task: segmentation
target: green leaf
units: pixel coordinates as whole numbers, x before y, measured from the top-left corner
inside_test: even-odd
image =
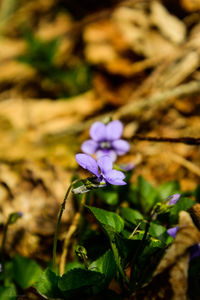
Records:
[[[149,238],[151,239],[146,239],[145,246],[141,252],[137,253],[137,258],[133,261],[135,262],[133,266],[132,265],[133,270],[132,274],[131,283],[132,284],[136,286],[140,286],[146,282],[149,281],[152,276],[152,274],[161,258],[163,254],[164,250],[164,244],[160,241],[151,237]]]
[[[173,224],[179,223],[178,222],[178,215],[181,210],[186,210],[193,206],[195,203],[194,201],[189,198],[183,198],[181,197],[177,203],[171,207],[170,212],[170,223]]]
[[[142,210],[144,211],[144,213],[150,212],[149,211],[157,201],[158,199],[158,194],[155,188],[147,181],[141,176],[139,176],[138,181],[139,190],[141,206],[142,206]]]
[[[194,193],[195,197],[197,202],[200,203],[200,185],[198,185],[195,190]]]
[[[122,217],[122,218],[135,225],[136,225],[139,223],[137,222],[143,219],[143,218],[142,214],[138,211],[127,207],[123,207],[119,208],[120,213]]]
[[[128,193],[128,201],[136,207],[140,207],[140,195],[139,191],[138,186],[137,186],[134,184],[130,184],[129,190]]]
[[[33,285],[38,279],[41,274],[42,270],[38,264],[35,261],[28,258],[23,257],[19,255],[15,255],[14,259],[13,257],[13,262],[14,278],[18,285],[23,289],[25,289]]]
[[[78,268],[85,269],[85,268],[84,264],[78,261],[75,261],[67,263],[65,268],[65,272],[68,272],[76,268]]]
[[[151,222],[149,229],[149,233],[154,237],[157,238],[165,232],[166,232],[166,228],[161,225]]]
[[[117,214],[113,212],[111,212],[98,208],[86,205],[86,207],[90,210],[97,220],[101,225],[108,225],[113,228],[118,232],[120,232],[123,230],[124,226],[124,222],[122,218]]]
[[[162,201],[166,199],[171,195],[176,193],[180,191],[180,185],[178,181],[169,181],[171,182],[166,182],[160,185],[157,189],[159,196],[160,200]]]
[[[155,238],[164,243],[167,245],[173,241],[173,239],[167,232],[166,228],[163,226],[162,225],[151,222],[149,230],[149,234],[154,238]]]
[[[48,268],[43,272],[40,275],[37,281],[34,285],[34,286],[39,292],[41,294],[51,298],[55,298],[60,296],[61,294],[58,288],[58,282],[59,276],[56,275],[53,271]]]
[[[91,296],[94,292],[94,288],[96,288],[99,284],[100,286],[105,279],[105,278],[103,274],[94,271],[81,269],[74,269],[66,273],[59,279],[58,284],[59,289],[61,290],[66,297],[66,299],[80,295],[83,297],[83,295],[89,294]]]
[[[100,192],[98,193],[100,197],[103,201],[105,203],[109,205],[113,206],[118,204],[118,193],[115,191],[110,191],[100,190]]]
[[[104,274],[105,278],[105,284],[108,285],[114,276],[116,272],[117,268],[115,260],[113,254],[111,250],[108,250],[106,253],[95,261],[91,263],[89,268],[90,270],[94,270],[103,274]]]
[[[0,286],[0,299],[5,300],[16,300],[17,298],[17,294],[16,289],[14,284],[11,284],[11,285],[4,287],[6,286]]]

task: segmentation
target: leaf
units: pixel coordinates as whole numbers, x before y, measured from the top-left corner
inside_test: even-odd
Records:
[[[100,224],[104,225],[108,225],[114,229],[118,232],[120,232],[123,230],[124,226],[124,222],[122,218],[117,214],[113,212],[111,212],[98,208],[86,205],[86,206],[92,213]]]
[[[140,196],[138,186],[137,186],[134,184],[130,184],[128,195],[128,201],[132,204],[137,207],[140,206]]]
[[[183,198],[181,197],[178,202],[174,205],[172,207],[170,210],[170,223],[172,224],[176,224],[178,221],[178,215],[180,211],[189,209],[190,208],[195,204],[194,201],[189,198]]]
[[[38,264],[35,261],[28,258],[23,257],[19,255],[15,255],[15,256],[13,259],[13,263],[14,279],[17,283],[22,289],[25,289],[31,286],[37,281],[41,274],[42,270]]]
[[[106,253],[95,261],[90,264],[90,270],[94,270],[104,274],[105,278],[105,280],[104,285],[108,285],[114,276],[116,272],[117,268],[115,260],[113,254],[111,250],[108,250]]]
[[[149,234],[153,237],[161,241],[166,244],[172,243],[173,239],[167,232],[166,228],[163,226],[162,225],[151,222],[149,230]]]
[[[76,268],[80,268],[85,269],[85,267],[83,263],[76,261],[72,261],[74,262],[70,262],[66,264],[65,271],[68,272],[71,270],[72,270]]]
[[[34,285],[34,286],[41,294],[51,298],[59,297],[61,293],[60,292],[58,288],[58,282],[59,276],[58,276],[52,271],[49,268],[42,272]]]
[[[118,204],[119,199],[118,198],[118,193],[115,191],[99,190],[98,189],[98,194],[99,196],[103,201],[104,202],[109,205],[113,206]]]
[[[147,181],[141,176],[139,176],[138,181],[139,192],[140,196],[140,200],[142,208],[142,210],[145,212],[143,213],[148,213],[149,211],[157,201],[158,199],[158,194],[155,188]]]
[[[143,218],[142,214],[138,211],[127,207],[123,207],[119,208],[120,213],[123,218],[124,219],[133,224],[136,225],[139,223],[137,222],[143,219]]]
[[[78,268],[70,271],[66,273],[59,279],[58,284],[59,289],[63,292],[67,299],[76,296],[81,295],[82,298],[83,296],[84,295],[92,295],[94,291],[94,288],[101,284],[105,279],[104,275],[98,272],[93,271],[89,270],[79,269]]]
[[[16,300],[17,296],[16,288],[15,288],[14,284],[4,287],[5,286],[0,286],[0,299],[5,300]]]
[[[200,185],[198,185],[195,190],[194,193],[195,197],[197,202],[200,203]]]
[[[160,185],[157,189],[159,196],[160,200],[164,200],[168,198],[171,195],[176,193],[180,191],[180,185],[178,181],[169,181],[171,182],[166,182]]]
[[[165,227],[164,227],[161,225],[151,222],[149,230],[149,232],[153,237],[157,238],[166,231]]]
[[[138,290],[134,296],[134,299],[139,300],[146,299],[148,300],[153,299],[158,300],[163,299],[180,299],[187,300],[187,291],[189,256],[190,251],[190,247],[195,244],[200,242],[200,233],[194,224],[189,214],[183,210],[179,214],[179,228],[174,241],[168,249],[158,265],[153,275],[153,277],[150,283],[144,287]]]

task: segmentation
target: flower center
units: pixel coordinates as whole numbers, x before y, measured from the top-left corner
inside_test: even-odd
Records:
[[[110,149],[111,147],[111,143],[107,141],[104,141],[100,143],[100,148],[103,149]]]

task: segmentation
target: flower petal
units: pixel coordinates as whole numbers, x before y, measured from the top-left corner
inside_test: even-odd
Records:
[[[91,126],[90,131],[90,135],[93,140],[97,142],[100,142],[106,140],[106,126],[101,122],[96,122]]]
[[[98,143],[91,139],[89,140],[88,140],[82,143],[84,144],[81,145],[81,149],[84,153],[89,154],[94,154],[96,151],[98,147]]]
[[[178,193],[176,193],[172,195],[167,198],[167,200],[169,200],[168,204],[171,205],[172,205],[176,204],[179,199],[181,195]]]
[[[99,177],[99,173],[98,166],[96,160],[92,157],[90,155],[86,154],[78,153],[80,154],[76,154],[75,157],[78,164],[85,169],[86,169],[98,177]]]
[[[178,230],[178,226],[175,227],[171,228],[167,230],[168,234],[172,236],[174,239]]]
[[[119,155],[122,155],[129,151],[130,149],[130,144],[126,141],[122,139],[118,139],[120,140],[116,140],[112,142],[112,147],[117,151],[115,152]]]
[[[99,158],[103,156],[109,156],[111,159],[113,163],[117,158],[116,152],[114,150],[102,149],[103,150],[98,150],[96,153],[97,158]]]
[[[101,156],[97,161],[97,163],[101,170],[101,173],[104,174],[109,171],[112,170],[113,166],[113,164],[112,159],[108,156]]]
[[[123,130],[123,124],[118,120],[117,120],[110,122],[106,127],[106,132],[107,140],[109,141],[113,141],[120,138],[122,134]]]
[[[130,163],[128,164],[121,164],[117,166],[121,167],[119,168],[125,171],[131,171],[134,167],[135,169],[135,164],[134,163]]]
[[[126,181],[125,183],[123,180],[125,177],[124,173],[120,171],[115,170],[111,170],[107,172],[104,176],[106,181],[111,184],[116,185],[126,185]]]

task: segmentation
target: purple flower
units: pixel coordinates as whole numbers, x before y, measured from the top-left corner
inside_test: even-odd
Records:
[[[115,185],[124,185],[127,183],[122,180],[126,178],[125,177],[124,173],[113,169],[113,163],[110,157],[108,156],[104,156],[100,157],[97,161],[91,156],[87,154],[83,154],[79,153],[81,154],[76,154],[76,160],[80,166],[87,170],[96,176],[96,180],[97,182],[107,184],[107,183]]]
[[[198,243],[190,247],[190,260],[191,260],[196,257],[200,256],[200,244]],[[178,230],[178,226],[175,227],[171,228],[167,230],[168,234],[172,236],[174,239]]]
[[[129,143],[126,141],[120,138],[122,134],[123,130],[123,124],[118,120],[114,120],[116,121],[112,121],[106,125],[104,123],[100,122],[96,122],[91,126],[90,131],[90,135],[91,139],[86,141],[82,144],[81,148],[84,153],[89,154],[91,155],[95,153],[97,157],[98,158],[99,158],[106,155],[110,156],[113,162],[117,159],[117,155],[123,155],[127,152],[129,151],[130,147]]]
[[[176,204],[179,199],[181,195],[178,193],[176,193],[172,195],[167,198],[167,199],[169,202],[168,203],[169,205],[173,205]]]
[[[171,228],[167,230],[168,234],[172,236],[174,239],[178,230],[178,226],[175,227]]]

